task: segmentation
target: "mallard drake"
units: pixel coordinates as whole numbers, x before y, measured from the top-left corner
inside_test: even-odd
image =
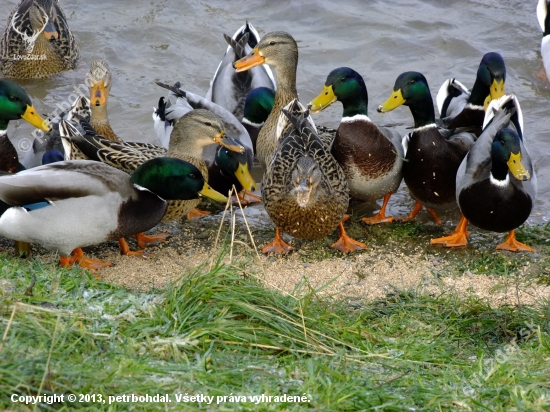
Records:
[[[491,52],[484,55],[478,68],[475,82],[471,92],[455,78],[446,80],[440,88],[436,98],[438,108],[443,125],[449,129],[468,128],[478,136],[481,132],[486,108],[490,100],[501,98],[505,93],[506,68],[504,60],[500,54],[495,52]]]
[[[224,34],[225,39],[228,44],[227,50],[214,75],[209,89],[205,97],[209,100],[221,106],[229,111],[241,122],[244,114],[245,101],[250,91],[256,88],[263,87],[274,89],[276,88],[275,80],[270,68],[266,65],[256,67],[249,71],[241,73],[237,73],[233,68],[233,63],[237,60],[244,57],[250,53],[260,40],[260,36],[254,27],[247,22],[237,30],[231,38]]]
[[[261,164],[265,167],[270,163],[282,137],[282,130],[278,126],[281,110],[292,101],[298,98],[296,87],[296,73],[298,61],[298,47],[292,36],[285,32],[271,32],[264,36],[248,56],[244,57],[237,61],[233,65],[237,72],[243,72],[265,63],[275,67],[277,88],[275,95],[273,107],[271,112],[258,135],[256,155]]]
[[[9,17],[6,30],[0,42],[0,71],[5,77],[22,78],[38,78],[58,73],[63,71],[75,69],[79,58],[79,49],[75,39],[68,26],[65,15],[58,2],[53,0],[22,0],[13,11]]]
[[[465,155],[474,143],[474,135],[466,132],[458,133],[451,131],[439,129],[435,123],[435,115],[432,98],[426,78],[419,72],[405,72],[397,77],[391,96],[377,110],[382,113],[390,111],[402,105],[409,106],[414,119],[414,130],[405,137],[403,143],[406,159],[403,164],[403,176],[412,197],[417,201],[413,210],[405,220],[413,220],[424,204],[438,224],[440,221],[434,209],[445,210],[455,209],[457,206],[455,194],[456,186],[456,172]]]
[[[331,149],[332,154],[344,171],[347,178],[351,196],[365,201],[378,199],[384,197],[383,204],[378,214],[371,218],[362,218],[363,222],[370,224],[392,222],[394,217],[385,215],[386,206],[391,196],[398,188],[402,179],[403,151],[400,134],[387,128],[377,126],[368,118],[368,94],[364,80],[359,73],[347,67],[341,67],[334,70],[328,75],[323,90],[310,104],[312,113],[320,112],[338,100],[343,104],[343,115]]]
[[[533,165],[526,147],[522,129],[522,118],[521,109],[515,96],[505,96],[490,103],[485,120],[483,132],[462,162],[458,170],[456,180],[456,198],[463,216],[457,227],[451,236],[434,240],[439,244],[449,247],[466,246],[468,234],[467,227],[468,220],[481,229],[499,232],[510,232],[505,242],[496,248],[511,251],[535,251],[531,248],[515,240],[515,229],[525,222],[531,213],[536,198],[537,181]]]
[[[349,202],[349,190],[344,172],[316,133],[308,119],[309,111],[302,112],[298,118],[284,108],[283,114],[288,116],[294,127],[284,136],[264,174],[262,189],[262,196],[266,210],[277,227],[275,240],[263,248],[264,253],[273,252],[284,254],[294,249],[281,238],[281,230],[297,238],[312,239],[320,239],[331,233],[339,226],[341,234],[339,240],[331,246],[346,253],[366,248],[365,244],[355,241],[347,236],[343,226],[344,218]],[[294,112],[298,106],[298,101],[294,99]]]
[[[98,59],[92,62],[90,70],[87,76],[87,83],[89,87],[90,97],[90,107],[91,111],[90,124],[97,132],[105,138],[112,141],[122,141],[112,129],[109,121],[107,112],[109,95],[112,84],[112,76],[107,60]]]
[[[191,201],[200,195],[211,196],[217,200],[223,200],[224,196],[209,188],[198,168],[188,162],[173,158],[156,158],[145,162],[135,169],[131,176],[104,163],[84,160],[59,162],[27,170],[14,175],[0,176],[0,199],[12,206],[0,218],[0,235],[20,241],[39,244],[47,249],[58,251],[62,266],[67,267],[79,262],[82,267],[95,270],[112,265],[109,263],[85,258],[81,248],[111,240],[117,240],[126,236],[151,229],[161,221],[167,209],[166,199],[178,199],[182,201]]]
[[[550,13],[548,12],[550,8],[550,0],[539,0],[537,8],[537,15],[539,23],[543,32],[543,37],[541,43],[541,54],[543,61],[546,73],[547,78],[550,79]]]
[[[66,145],[72,147],[65,152],[70,152],[74,146],[90,159],[99,160],[126,172],[131,173],[144,162],[154,158],[168,156],[178,158],[189,162],[198,168],[206,180],[208,175],[208,169],[203,157],[203,150],[210,145],[220,144],[233,151],[244,152],[244,148],[226,135],[223,124],[219,118],[210,111],[203,109],[198,109],[185,114],[175,125],[171,135],[170,146],[168,150],[152,144],[131,142],[112,142],[90,132],[84,136],[77,134],[66,139]],[[201,199],[192,200],[173,200],[169,201],[168,209],[163,219],[165,221],[180,219],[197,206]],[[166,239],[167,235],[159,235],[148,237],[141,235],[138,239],[138,243],[142,248],[148,243]]]
[[[156,111],[158,118],[154,126],[156,131],[167,133],[172,133],[173,124],[186,113],[194,109],[207,109],[216,115],[222,121],[226,131],[235,141],[245,149],[245,154],[240,154],[231,150],[213,145],[204,149],[203,156],[209,171],[208,176],[208,183],[224,194],[231,190],[233,185],[239,190],[251,191],[256,190],[256,184],[250,172],[253,166],[254,153],[252,147],[252,142],[246,130],[233,114],[221,106],[193,93],[181,89],[178,82],[173,87],[163,83],[157,82],[158,85],[169,90],[168,103],[163,100],[159,102],[159,107]],[[160,140],[169,141],[169,138],[158,136]],[[249,202],[255,201],[249,196]],[[164,125],[161,123],[164,117]],[[243,201],[246,196],[242,195]]]
[[[254,153],[257,151],[256,144],[259,133],[272,110],[274,103],[275,92],[272,88],[260,87],[250,91],[245,101],[244,114],[241,122],[247,131],[252,142]]]
[[[24,169],[23,165],[19,162],[17,151],[11,142],[8,136],[7,131],[10,120],[24,119],[35,127],[43,131],[49,131],[50,127],[49,123],[39,116],[32,104],[30,97],[22,87],[10,81],[4,80],[0,80],[0,171],[11,173],[15,173]],[[19,242],[16,242],[15,248],[17,256],[30,256],[30,245]],[[3,213],[9,206],[0,204],[0,212]]]

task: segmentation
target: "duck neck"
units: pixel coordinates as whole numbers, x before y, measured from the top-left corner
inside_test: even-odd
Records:
[[[0,120],[0,135],[7,134],[7,130],[9,122],[9,120],[1,119]]]
[[[426,98],[418,103],[413,104],[409,104],[409,107],[413,116],[415,125],[413,127],[418,128],[425,126],[435,123],[435,114],[433,106],[433,102],[431,96],[427,96]]]
[[[286,64],[276,68],[277,88],[275,96],[274,106],[278,107],[279,109],[283,107],[293,99],[298,97],[296,86],[297,60],[296,58],[295,61],[290,61]]]
[[[473,105],[478,106],[483,106],[486,98],[490,92],[486,86],[481,79],[477,78],[472,89],[470,97],[468,98],[468,102]]]
[[[343,117],[352,117],[356,115],[363,115],[368,117],[368,95],[366,89],[359,94],[353,97],[343,100],[342,99],[343,109]]]

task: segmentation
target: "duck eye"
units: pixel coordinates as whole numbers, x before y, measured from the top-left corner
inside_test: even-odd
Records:
[[[190,173],[189,176],[191,179],[195,179],[196,178],[196,174],[194,173]]]
[[[344,77],[341,78],[341,81],[344,82],[348,79],[344,76]]]
[[[411,85],[415,83],[416,82],[413,78],[413,80],[411,80],[410,79],[409,84],[411,84]]]
[[[207,126],[212,126],[212,123],[210,122],[205,122],[204,124]]]
[[[269,45],[274,45],[277,43],[274,41],[270,41]]]

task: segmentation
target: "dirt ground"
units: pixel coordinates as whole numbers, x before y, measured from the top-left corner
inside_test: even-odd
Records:
[[[101,279],[108,283],[133,290],[146,292],[155,289],[162,289],[185,273],[191,272],[201,265],[208,269],[221,255],[223,262],[235,265],[245,275],[256,277],[267,287],[296,296],[314,290],[323,298],[345,299],[352,305],[382,298],[396,289],[412,289],[437,295],[448,292],[455,292],[463,296],[474,294],[487,301],[491,306],[507,305],[530,305],[550,295],[550,287],[531,282],[529,274],[533,271],[528,262],[509,276],[473,274],[468,270],[461,272],[453,268],[449,258],[454,251],[438,249],[427,254],[427,242],[410,243],[391,238],[383,243],[369,243],[366,250],[347,257],[328,248],[336,239],[336,234],[322,241],[292,240],[292,244],[297,247],[297,251],[285,257],[263,256],[259,250],[273,237],[273,226],[261,204],[244,209],[244,215],[238,207],[226,213],[220,230],[223,212],[195,221],[172,222],[155,228],[152,232],[167,232],[172,234],[167,243],[147,247],[148,258],[120,256],[116,241],[84,249],[88,256],[111,262],[115,265],[100,271]],[[56,260],[55,254],[33,246],[33,255],[43,261]],[[13,253],[12,242],[3,239],[0,243],[0,252]],[[138,247],[133,240],[127,239],[134,250]],[[361,231],[368,232],[368,228],[360,226]],[[254,250],[251,234],[258,251]],[[235,228],[232,240],[232,224]]]

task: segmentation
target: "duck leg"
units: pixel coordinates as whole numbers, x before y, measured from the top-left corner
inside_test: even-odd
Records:
[[[432,245],[442,245],[446,247],[465,247],[467,244],[467,238],[469,237],[469,233],[467,227],[468,222],[466,218],[461,214],[460,220],[456,228],[447,236],[440,238],[432,239],[430,243]]]
[[[119,238],[119,246],[121,254],[121,255],[132,256],[136,256],[145,257],[145,251],[143,250],[131,251],[125,239],[123,238]]]
[[[205,211],[194,208],[194,209],[190,211],[187,215],[187,218],[188,220],[199,219],[205,216],[210,215],[210,213],[209,211]]]
[[[30,243],[19,241],[15,241],[15,248],[16,256],[20,257],[21,258],[30,258],[31,254]]]
[[[78,248],[73,251],[73,257],[60,257],[61,265],[66,268],[70,268],[72,264],[78,263],[83,268],[91,270],[98,270],[103,268],[112,266],[112,263],[102,261],[84,257],[84,253],[81,248]]]
[[[131,235],[136,238],[139,247],[143,249],[149,244],[152,243],[161,242],[165,242],[166,240],[170,235],[169,233],[161,233],[153,235],[146,235],[142,232],[139,233],[134,235]],[[121,253],[124,254],[126,253],[122,253],[122,246],[121,248]],[[120,240],[119,243],[120,245]]]
[[[276,231],[275,238],[272,242],[263,247],[262,253],[266,254],[272,252],[280,254],[286,254],[295,249],[295,248],[286,243],[283,239],[281,235],[280,228],[276,226]]]
[[[393,193],[387,193],[384,197],[383,204],[379,212],[374,216],[370,218],[362,218],[361,220],[366,224],[370,224],[389,223],[393,222],[393,216],[386,216],[385,213],[388,202],[392,194]]]
[[[428,212],[432,217],[437,225],[441,225],[442,224],[442,220],[438,217],[436,212],[434,209],[426,208]]]
[[[360,250],[364,250],[367,248],[366,244],[357,241],[349,237],[346,232],[343,224],[351,217],[347,213],[339,224],[340,236],[339,238],[331,247],[340,251],[344,253],[352,253]]]
[[[516,252],[536,252],[536,250],[522,243],[517,241],[515,237],[515,230],[511,230],[504,243],[497,246],[497,250],[504,250]]]
[[[418,201],[417,200],[414,207],[410,212],[408,217],[399,219],[400,222],[407,222],[414,221],[414,220],[416,216],[422,208],[424,206]]]

